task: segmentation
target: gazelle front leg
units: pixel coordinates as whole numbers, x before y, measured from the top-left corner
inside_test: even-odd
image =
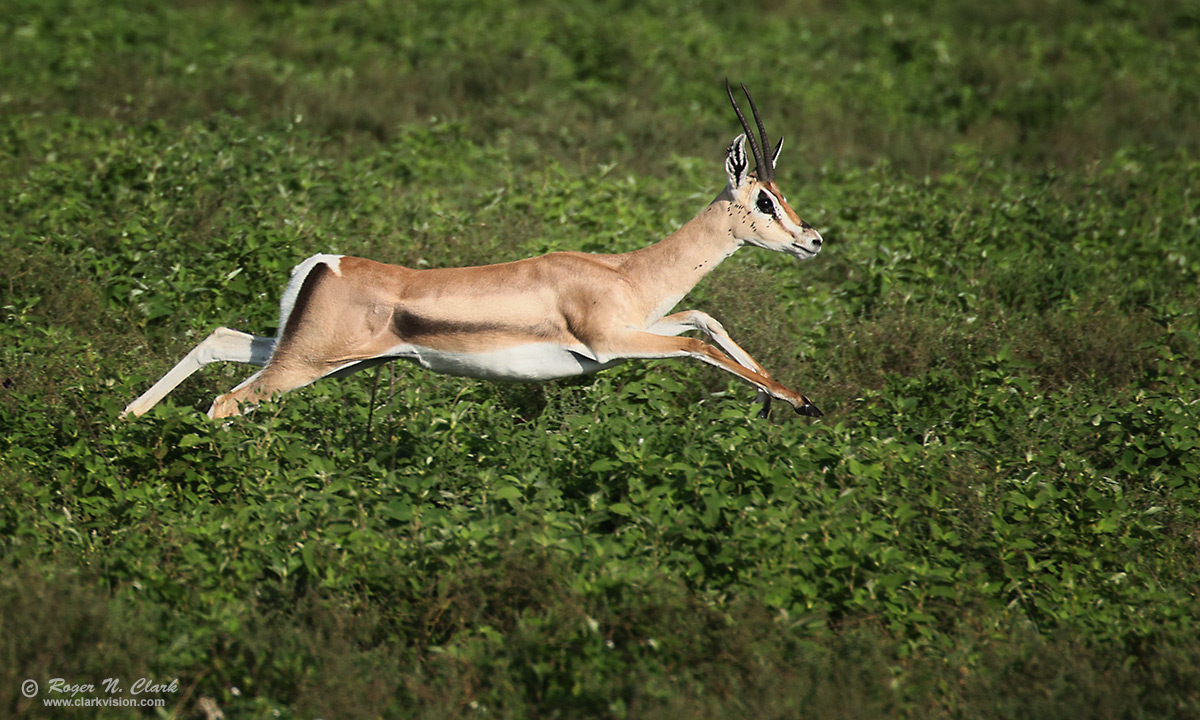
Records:
[[[703,311],[687,310],[664,317],[647,329],[650,333],[666,336],[677,336],[686,331],[693,330],[704,332],[724,351],[745,368],[751,370],[764,377],[770,379],[768,371],[730,337],[720,322]],[[755,400],[762,405],[757,417],[765,419],[769,414],[771,395],[760,387]]]
[[[727,371],[771,396],[789,403],[798,414],[819,418],[823,413],[805,396],[789,389],[767,376],[738,364],[709,344],[694,338],[665,336],[649,332],[630,331],[607,340],[594,349],[601,363],[623,358],[653,359],[660,358],[692,357]]]

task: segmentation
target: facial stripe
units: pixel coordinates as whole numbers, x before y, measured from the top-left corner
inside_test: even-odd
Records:
[[[774,180],[764,184],[764,186],[775,198],[777,202],[792,223],[802,227],[805,225],[798,215],[784,199],[782,194]]]

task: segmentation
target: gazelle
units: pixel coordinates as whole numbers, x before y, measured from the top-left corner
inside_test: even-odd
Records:
[[[757,141],[726,81],[727,93],[744,130],[728,147],[725,160],[728,184],[709,206],[667,238],[640,250],[621,254],[558,252],[508,263],[476,267],[416,270],[355,257],[319,254],[296,266],[282,297],[277,334],[273,339],[219,327],[151,388],[127,406],[123,415],[146,413],[189,375],[211,362],[234,361],[263,367],[213,403],[208,413],[213,419],[236,415],[259,401],[309,384],[324,377],[340,377],[390,360],[405,359],[439,373],[494,380],[542,381],[598,371],[631,359],[691,357],[725,370],[758,389],[764,417],[772,397],[787,402],[800,414],[818,417],[822,414],[808,398],[781,385],[709,315],[696,309],[667,314],[701,279],[739,248],[747,244],[808,259],[820,252],[823,238],[791,208],[776,183],[774,170],[783,139],[772,149],[750,93],[742,86],[757,123]],[[681,334],[692,329],[706,334],[721,348]],[[748,140],[756,166],[752,171],[744,148]]]

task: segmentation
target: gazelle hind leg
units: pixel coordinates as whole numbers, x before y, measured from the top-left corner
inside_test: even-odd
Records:
[[[128,405],[121,414],[121,418],[130,415],[139,416],[149,411],[185,379],[204,366],[216,362],[239,362],[262,366],[267,365],[275,346],[275,338],[257,336],[220,326],[193,349],[173,368],[148,390]]]
[[[282,364],[273,362],[226,393],[217,397],[208,411],[208,416],[213,419],[219,419],[239,415],[263,401],[308,385],[320,379],[331,376],[339,376],[337,371],[331,373],[329,364]],[[348,374],[354,370],[350,368],[342,368],[342,374]]]
[[[236,388],[216,397],[209,409],[209,418],[216,420],[243,413],[269,398],[302,388],[324,378],[341,378],[389,360],[384,358],[374,358],[358,362],[349,362],[340,366],[326,362],[306,362],[299,364],[275,361],[241,382]]]

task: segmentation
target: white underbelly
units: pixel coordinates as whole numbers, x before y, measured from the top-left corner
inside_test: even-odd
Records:
[[[544,381],[590,373],[618,364],[621,360],[602,363],[552,343],[533,343],[484,352],[454,352],[407,344],[392,349],[386,355],[412,361],[432,371],[445,374],[492,380],[515,381]]]

